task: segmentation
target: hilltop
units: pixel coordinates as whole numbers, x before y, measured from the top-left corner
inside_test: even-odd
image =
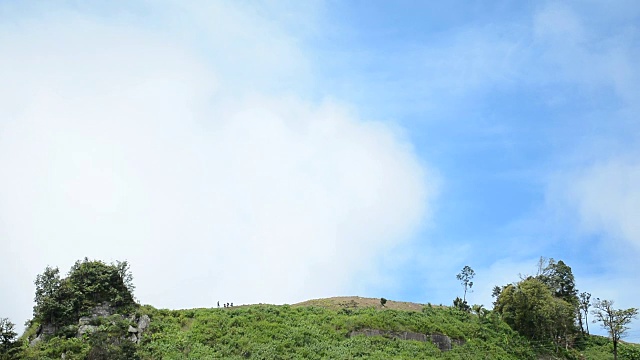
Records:
[[[291,305],[296,307],[305,306],[315,306],[329,309],[338,310],[346,308],[377,308],[391,310],[414,311],[420,312],[427,305],[417,303],[388,300],[383,307],[381,304],[380,298],[367,298],[356,296],[344,296],[340,297],[335,297],[309,300]]]
[[[148,305],[140,306],[128,317],[111,315],[93,320],[96,331],[78,338],[75,326],[34,345],[30,345],[39,325],[34,323],[23,335],[21,348],[16,358],[31,359],[68,359],[272,359],[540,359],[611,359],[610,343],[606,338],[592,336],[583,341],[581,348],[557,353],[548,346],[527,340],[514,331],[494,313],[474,314],[460,311],[452,307],[440,307],[390,300],[382,307],[379,299],[356,297],[336,297],[324,299],[315,299],[292,305],[247,305],[230,308],[209,308],[178,310],[157,309]],[[147,329],[138,342],[127,340],[127,327],[131,322],[127,319],[138,319],[144,317],[151,319]],[[638,359],[640,349],[637,345],[622,344],[619,359]],[[441,336],[450,339],[450,347],[442,349],[435,340]],[[425,334],[420,338],[413,338],[411,334]]]
[[[545,281],[553,285],[556,279],[569,279],[570,269],[561,262],[553,263],[567,276],[559,277],[553,271],[498,288],[495,309],[490,310],[478,305],[468,305],[464,299],[456,298],[453,306],[439,306],[386,299],[351,296],[314,299],[291,305],[276,305],[264,304],[178,310],[160,309],[136,303],[133,294],[134,287],[127,262],[108,263],[86,259],[75,263],[66,277],[61,277],[58,268],[47,267],[36,279],[36,302],[33,319],[28,322],[24,333],[18,340],[5,318],[0,324],[0,359],[91,359],[141,359],[397,359],[613,359],[611,341],[607,338],[589,335],[576,326],[571,302],[576,292],[564,282],[555,295]],[[617,348],[618,360],[640,359],[640,345],[619,342]]]

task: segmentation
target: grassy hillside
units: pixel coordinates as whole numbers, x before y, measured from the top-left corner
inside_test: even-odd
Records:
[[[371,299],[359,302],[340,299],[314,300],[327,303],[328,307],[302,305],[288,306],[258,305],[227,309],[200,309],[172,311],[143,308],[152,319],[151,334],[141,342],[140,356],[144,359],[196,359],[200,358],[257,359],[394,359],[486,359],[534,359],[535,355],[526,341],[515,333],[505,324],[495,318],[490,317],[483,319],[451,309],[427,308],[420,312],[380,308],[379,301],[377,307],[361,307]],[[405,341],[381,337],[348,336],[351,331],[363,328],[445,334],[453,338],[468,340],[464,346],[454,346],[451,351],[442,352],[430,342]]]
[[[152,319],[149,329],[143,336],[139,344],[127,344],[123,351],[118,350],[127,340],[117,338],[128,325],[123,322],[105,319],[100,328],[101,342],[110,344],[111,350],[104,346],[102,351],[95,351],[96,335],[81,340],[72,335],[75,331],[69,331],[32,346],[28,346],[28,339],[24,337],[21,351],[16,358],[33,359],[61,359],[63,352],[65,359],[262,359],[552,359],[557,358],[580,359],[612,359],[610,345],[606,338],[589,337],[580,341],[573,350],[556,353],[550,345],[531,342],[520,336],[491,311],[481,315],[462,312],[453,308],[390,301],[382,308],[379,299],[351,297],[310,300],[296,305],[254,305],[226,308],[175,310],[160,310],[146,305],[137,310],[138,315],[147,315]],[[408,331],[426,334],[440,333],[465,343],[444,352],[431,343],[377,336],[369,337],[362,335],[351,337],[350,332],[362,329]],[[622,343],[619,359],[640,359],[640,347]],[[34,332],[35,323],[26,334]],[[117,340],[105,341],[110,336]]]

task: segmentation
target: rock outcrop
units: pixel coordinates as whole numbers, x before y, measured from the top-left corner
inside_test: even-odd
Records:
[[[105,302],[94,307],[90,312],[90,316],[80,317],[78,321],[78,329],[75,337],[82,338],[85,334],[89,334],[99,330],[99,328],[100,318],[106,318],[114,315],[118,316],[123,320],[128,320],[137,326],[129,325],[127,339],[138,344],[144,332],[148,329],[151,320],[148,315],[136,316],[135,314],[128,317],[128,318],[123,315],[119,315],[115,313],[116,309],[112,307],[109,303]],[[59,329],[52,325],[46,323],[39,326],[36,333],[36,337],[29,343],[33,346],[48,337],[55,335]],[[111,320],[112,324],[115,324],[117,320]]]
[[[32,346],[43,340],[45,338],[53,335],[58,330],[55,326],[51,324],[45,323],[46,324],[42,324],[37,328],[36,332],[36,336],[30,343],[31,347]]]
[[[81,317],[79,320],[79,325],[77,333],[77,337],[82,337],[84,334],[89,333],[95,332],[96,328],[98,327],[90,324],[92,318],[88,317]]]
[[[437,346],[440,351],[448,351],[452,349],[452,344],[455,344],[459,346],[464,345],[465,341],[460,339],[452,339],[446,335],[437,333],[431,334],[426,334],[406,331],[400,332],[387,330],[373,329],[363,329],[350,332],[348,336],[351,337],[360,335],[369,336],[382,336],[388,338],[403,340],[411,340],[423,342],[430,341]]]
[[[139,343],[143,334],[147,329],[151,321],[148,315],[143,315],[136,319],[134,316],[133,320],[137,323],[137,328],[130,325],[128,329],[129,337],[128,337],[132,342]]]
[[[369,336],[380,336],[397,339],[404,340],[413,340],[417,341],[426,342],[427,340],[427,335],[421,333],[409,332],[406,331],[402,332],[389,331],[385,330],[373,329],[361,329],[363,330],[353,331],[348,335],[351,337],[360,335]]]

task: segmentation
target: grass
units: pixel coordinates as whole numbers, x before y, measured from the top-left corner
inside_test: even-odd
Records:
[[[417,359],[532,359],[612,359],[609,339],[595,336],[587,337],[576,343],[576,348],[559,354],[552,352],[552,346],[528,341],[514,331],[495,314],[491,312],[483,316],[462,312],[453,308],[404,302],[388,301],[383,308],[379,299],[356,297],[336,297],[325,299],[315,299],[292,305],[249,305],[227,308],[175,310],[157,309],[147,305],[139,308],[137,313],[150,315],[151,323],[141,342],[133,349],[136,357],[142,360],[169,359]],[[33,347],[23,344],[22,359],[59,359],[64,352],[66,359],[86,359],[97,340],[59,336]],[[348,336],[352,331],[366,328],[396,331],[407,331],[429,334],[439,333],[463,341],[463,345],[454,345],[451,351],[442,352],[433,343],[389,338],[382,336]],[[112,344],[124,343],[117,333],[126,327],[106,321],[103,327],[110,332],[111,340],[101,337],[98,343],[111,359],[133,359],[131,352],[125,354]],[[633,344],[620,344],[619,360],[640,360],[640,346]]]
[[[339,310],[345,308],[372,308],[407,311],[412,311],[421,312],[425,305],[417,303],[388,300],[383,308],[381,305],[379,298],[366,298],[355,296],[347,296],[343,297],[337,297],[309,300],[291,306],[297,307],[312,306],[316,306],[335,310]]]
[[[195,359],[199,358],[256,359],[484,359],[488,356],[493,359],[535,359],[534,353],[530,349],[527,342],[497,318],[482,318],[447,308],[428,307],[418,304],[398,302],[388,302],[386,307],[381,307],[378,299],[370,299],[354,297],[312,300],[291,306],[255,305],[226,309],[160,310],[149,307],[142,308],[152,319],[150,331],[143,339],[139,351],[141,359]],[[351,331],[364,328],[427,333],[441,333],[454,338],[467,340],[464,346],[454,346],[451,351],[442,352],[430,342],[406,341],[382,337],[348,336]]]

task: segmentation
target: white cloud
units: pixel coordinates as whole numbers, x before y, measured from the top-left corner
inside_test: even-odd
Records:
[[[524,277],[532,275],[536,275],[536,265],[539,258],[515,259],[517,258],[504,258],[497,260],[486,267],[476,269],[476,277],[474,280],[474,286],[475,292],[471,298],[473,303],[483,304],[487,308],[492,308],[492,302],[496,299],[491,296],[494,286],[502,286],[520,281],[520,277]]]
[[[580,224],[583,230],[589,232],[601,232],[606,234],[608,238],[621,240],[628,245],[640,251],[640,224],[637,220],[640,215],[640,164],[634,161],[626,161],[619,159],[611,159],[611,160],[591,166],[582,171],[571,175],[565,183],[565,192],[568,203],[573,206],[579,217]]]
[[[574,84],[580,85],[597,96],[602,96],[602,90],[610,88],[622,101],[622,105],[636,108],[640,92],[638,85],[640,74],[634,64],[638,54],[637,47],[632,46],[638,39],[638,27],[631,25],[625,14],[616,13],[610,9],[599,9],[604,13],[614,17],[607,25],[597,24],[595,20],[601,16],[587,16],[579,12],[580,7],[572,7],[555,3],[548,3],[537,12],[533,20],[533,39],[539,51],[536,60],[541,62],[546,75],[539,74],[547,82],[567,81]],[[611,23],[615,24],[612,28]]]
[[[127,259],[131,262],[141,301],[163,307],[213,306],[216,301],[251,302],[295,302],[306,298],[339,294],[351,288],[354,275],[372,267],[376,256],[408,239],[426,217],[436,188],[428,170],[421,164],[399,130],[382,123],[369,122],[336,101],[310,102],[304,90],[313,86],[307,60],[294,41],[254,12],[228,4],[185,11],[181,16],[192,16],[196,25],[208,16],[227,21],[211,22],[213,28],[198,27],[198,40],[183,22],[153,34],[140,18],[130,22],[109,20],[75,12],[58,12],[35,21],[18,20],[0,27],[0,47],[6,56],[0,57],[0,169],[0,234],[3,251],[0,269],[14,276],[2,280],[0,291],[12,298],[3,297],[0,306],[18,323],[29,316],[33,277],[49,263],[65,270],[76,260],[87,256],[106,260]]]
[[[640,166],[633,156],[612,156],[575,170],[565,170],[552,177],[546,195],[550,213],[554,214],[562,220],[564,226],[574,230],[570,236],[576,238],[571,245],[575,250],[592,257],[591,261],[580,263],[573,269],[579,290],[591,293],[594,298],[610,299],[616,301],[616,308],[638,307],[638,265],[637,258],[640,253],[640,228],[637,220],[640,215]],[[589,326],[592,332],[605,335],[604,331],[594,324]],[[634,149],[628,148],[626,154],[633,154]],[[638,337],[633,335],[628,340],[637,341]]]
[[[417,57],[418,65],[414,66],[419,75],[419,80],[422,84],[421,89],[432,97],[448,99],[452,97],[456,98],[469,93],[485,92],[496,87],[512,85],[523,78],[523,63],[529,54],[523,38],[522,29],[514,26],[510,27],[504,26],[493,26],[475,27],[459,30],[447,35],[444,41],[422,48],[414,56],[408,57],[406,61],[415,62]]]

